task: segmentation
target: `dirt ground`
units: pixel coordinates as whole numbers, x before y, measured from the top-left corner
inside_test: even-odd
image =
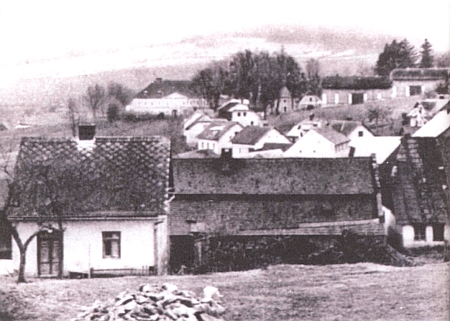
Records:
[[[211,285],[218,287],[223,295],[223,303],[227,310],[225,320],[415,320],[450,320],[450,272],[450,263],[437,263],[411,267],[396,267],[367,263],[320,266],[288,265],[271,266],[264,270],[197,275],[154,277],[132,277],[72,280],[32,279],[26,284],[16,284],[14,279],[7,277],[0,278],[0,320],[45,320],[66,321],[75,317],[81,310],[82,306],[91,306],[95,300],[105,301],[113,298],[120,292],[127,289],[136,290],[141,283],[160,285],[169,282],[183,289],[191,290],[200,295],[204,286]]]

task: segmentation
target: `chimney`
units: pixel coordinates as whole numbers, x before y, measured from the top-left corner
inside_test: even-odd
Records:
[[[79,140],[93,140],[95,136],[96,128],[95,124],[80,124],[78,127],[78,134]]]
[[[314,119],[315,115],[314,113],[311,113],[309,116],[310,121],[312,121]]]

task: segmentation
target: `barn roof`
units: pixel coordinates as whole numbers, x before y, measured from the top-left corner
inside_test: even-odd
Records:
[[[234,144],[249,145],[253,145],[257,143],[264,135],[273,129],[268,127],[251,126],[247,126],[232,139],[232,143]]]
[[[169,176],[170,142],[164,137],[98,137],[86,143],[70,138],[23,137],[21,143],[15,171],[19,191],[24,191],[19,194],[20,207],[15,213],[21,217],[34,217],[39,213],[43,215],[52,215],[46,205],[51,197],[55,197],[66,217],[105,216],[153,216],[165,213],[165,202],[168,197],[167,189]]]
[[[409,68],[405,69],[395,69],[391,72],[390,77],[393,81],[400,81],[421,80],[441,80],[446,81],[449,77],[449,69],[445,68]]]
[[[355,90],[378,89],[387,89],[391,88],[391,82],[389,78],[381,77],[362,77],[352,76],[342,77],[337,75],[335,76],[331,76],[325,77],[322,81],[322,88],[325,89],[336,89],[334,90],[343,89]]]
[[[182,80],[163,80],[157,77],[157,79],[137,94],[135,98],[145,99],[150,98],[160,98],[168,96],[175,93],[192,98],[193,97],[198,97],[192,89],[190,81]]]
[[[241,127],[242,127],[239,123],[235,122],[225,122],[220,120],[218,121],[214,121],[202,132],[198,135],[197,136],[198,139],[207,140],[212,140],[217,141],[230,130],[233,126],[237,125]]]
[[[343,134],[342,134],[335,130],[330,128],[325,127],[323,128],[312,128],[311,131],[314,131],[321,135],[334,144],[337,145],[351,141]]]
[[[374,193],[374,186],[372,158],[322,158],[318,159],[310,158],[242,159],[173,159],[173,170],[175,194],[230,194],[235,195],[250,194],[295,195],[340,195],[369,194]]]
[[[334,130],[347,136],[353,132],[358,126],[364,126],[369,132],[370,130],[364,124],[358,121],[338,120],[332,120],[328,122],[330,123],[329,124]]]

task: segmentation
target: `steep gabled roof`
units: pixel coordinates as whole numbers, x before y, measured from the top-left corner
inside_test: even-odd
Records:
[[[231,142],[234,144],[249,145],[253,145],[257,143],[265,134],[269,132],[272,128],[267,127],[251,126],[247,126],[233,138]]]
[[[280,91],[280,98],[291,98],[291,94],[288,88],[287,87],[283,87]]]
[[[329,122],[329,126],[334,129],[334,130],[347,136],[353,132],[358,126],[363,126],[369,131],[370,131],[365,125],[358,121],[338,120],[332,120]]]
[[[174,188],[176,194],[203,194],[240,195],[244,194],[251,195],[255,194],[272,195],[338,195],[373,194],[375,190],[373,175],[372,158],[287,158],[265,159],[230,159],[220,158],[218,159],[173,159]]]
[[[23,192],[19,194],[20,207],[15,214],[20,217],[35,217],[39,211],[43,215],[51,215],[42,206],[51,195],[45,192],[51,185],[58,197],[65,218],[109,216],[153,216],[165,213],[165,202],[168,197],[167,189],[169,177],[170,143],[165,137],[98,137],[93,141],[85,142],[70,138],[23,137],[21,143],[15,169],[18,185]],[[48,173],[52,173],[48,185],[41,183]]]
[[[191,88],[191,82],[183,80],[167,80],[157,79],[137,94],[136,98],[144,99],[149,98],[161,98],[175,93],[192,98],[193,97],[198,97]]]
[[[232,127],[237,125],[242,128],[242,127],[239,123],[235,122],[214,121],[202,132],[197,136],[198,139],[207,140],[212,140],[217,141],[231,129]]]
[[[336,145],[342,144],[351,141],[346,136],[330,128],[325,127],[323,128],[314,128],[310,130],[316,132],[325,138],[329,141]]]
[[[449,69],[445,68],[409,68],[405,69],[395,69],[391,72],[390,77],[392,80],[397,81],[424,80],[441,80],[446,81],[449,77]]]

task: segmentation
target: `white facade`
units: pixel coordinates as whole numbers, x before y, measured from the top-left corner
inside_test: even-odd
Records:
[[[300,101],[297,106],[297,109],[301,110],[306,109],[310,106],[314,107],[312,108],[320,107],[322,106],[322,102],[320,98],[314,95],[305,95]]]
[[[158,115],[162,113],[167,116],[180,115],[186,112],[195,110],[208,108],[208,104],[206,100],[201,98],[192,98],[176,93],[160,98],[135,98],[126,108],[127,112],[139,114],[151,114]]]
[[[340,145],[336,145],[318,133],[314,130],[309,130],[306,134],[287,150],[285,151],[284,156],[287,157],[319,157],[324,157],[322,158],[331,157],[348,157],[349,149],[348,142]]]
[[[402,231],[403,245],[406,247],[413,247],[428,246],[443,245],[445,241],[435,241],[434,236],[433,227],[430,225],[425,227],[425,235],[418,240],[416,238],[414,227],[410,225],[402,225]],[[445,224],[444,228],[444,232],[443,239],[450,242],[450,224]]]
[[[232,112],[232,116],[231,121],[240,123],[243,127],[252,126],[261,126],[262,122],[260,117],[257,113],[253,111],[248,109],[248,106],[247,109],[241,108],[243,109],[238,109],[232,108],[230,111]]]
[[[324,121],[319,119],[313,120],[305,120],[297,124],[291,128],[291,130],[285,135],[294,143],[301,138],[310,130],[316,128],[322,128],[322,125],[326,122]]]
[[[231,149],[232,147],[231,139],[239,132],[244,128],[240,124],[236,124],[231,127],[216,140],[198,139],[198,143],[197,148],[199,150],[212,150],[215,154],[220,155],[223,149]]]
[[[188,130],[184,130],[184,136],[186,137],[186,141],[187,145],[192,146],[197,146],[198,142],[197,136],[207,128],[211,123],[211,121],[202,121],[198,122],[193,125]]]
[[[368,130],[365,126],[361,125],[358,125],[354,130],[350,132],[347,136],[352,142],[361,139],[371,138],[375,137],[372,132]]]
[[[246,158],[250,152],[257,150],[261,150],[265,144],[269,143],[280,144],[290,144],[289,139],[280,133],[275,129],[271,129],[266,133],[253,145],[235,144],[232,145],[232,152],[233,158]]]
[[[165,216],[160,217],[135,220],[130,219],[126,221],[120,220],[73,221],[64,223],[63,246],[63,268],[65,276],[70,272],[87,273],[92,269],[141,269],[156,266],[158,273],[163,273],[167,258],[165,253],[168,245],[167,220]],[[120,232],[120,258],[108,258],[104,256],[102,232]],[[26,275],[38,276],[38,256],[37,237],[35,237],[28,247],[26,255]],[[23,241],[37,230],[37,224],[33,222],[19,222],[16,226]],[[19,251],[17,245],[13,243],[12,255],[14,270],[19,268]]]

